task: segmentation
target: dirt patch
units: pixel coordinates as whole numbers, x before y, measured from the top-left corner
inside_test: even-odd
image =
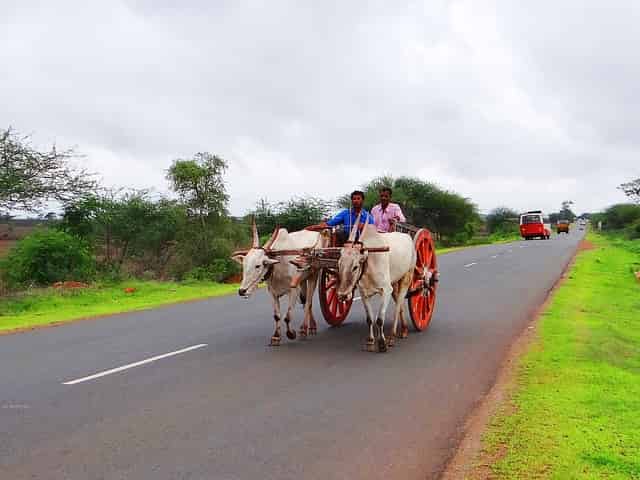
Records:
[[[578,246],[577,250],[578,252],[582,251],[595,249],[596,247],[593,243],[587,240],[583,239]]]
[[[242,274],[240,273],[236,274],[235,274],[230,277],[226,279],[225,279],[223,283],[228,284],[237,284],[241,283],[242,279]]]
[[[16,242],[15,240],[0,240],[0,258],[2,258],[6,255]]]
[[[508,453],[505,446],[500,447],[495,455],[490,455],[482,450],[482,437],[486,430],[490,420],[494,417],[500,407],[506,408],[505,413],[509,415],[509,408],[515,408],[510,402],[515,386],[515,375],[521,358],[528,350],[537,337],[538,321],[541,315],[548,307],[553,297],[553,293],[565,282],[578,252],[597,248],[592,243],[586,240],[582,240],[573,256],[565,266],[561,275],[549,292],[543,304],[534,312],[528,325],[511,346],[500,368],[495,383],[476,408],[465,421],[464,436],[449,462],[440,478],[444,480],[457,480],[461,479],[478,480],[485,480],[494,478],[489,467]]]

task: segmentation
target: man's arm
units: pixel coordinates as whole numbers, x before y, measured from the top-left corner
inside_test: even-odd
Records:
[[[343,210],[333,217],[325,221],[318,224],[306,227],[306,230],[316,231],[324,229],[345,223],[345,211],[348,215],[348,210]]]
[[[331,227],[346,223],[345,220],[345,216],[349,213],[347,209],[345,209],[340,212],[332,218],[326,221],[326,225]]]

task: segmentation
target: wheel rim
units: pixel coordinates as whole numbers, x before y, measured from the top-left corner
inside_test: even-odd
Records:
[[[416,235],[414,239],[414,245],[417,256],[416,267],[411,287],[412,292],[418,290],[409,299],[409,311],[414,327],[419,331],[423,331],[429,326],[435,309],[436,299],[437,282],[432,282],[423,290],[423,280],[425,270],[428,270],[432,276],[437,276],[437,261],[434,242],[429,231],[425,229],[421,229]]]
[[[346,318],[350,310],[353,300],[343,301],[339,301],[337,297],[337,284],[338,279],[336,274],[330,270],[323,269],[320,278],[320,286],[319,290],[321,311],[325,320],[329,325],[334,326],[340,325]]]

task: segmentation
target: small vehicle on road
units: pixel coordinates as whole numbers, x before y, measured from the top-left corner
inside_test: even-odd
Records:
[[[529,240],[533,238],[549,239],[551,234],[551,230],[549,226],[544,223],[544,217],[541,210],[535,210],[526,212],[520,215],[520,234],[525,240]]]
[[[558,234],[562,233],[569,234],[569,228],[570,222],[567,220],[558,220],[557,224],[556,225],[556,230]]]

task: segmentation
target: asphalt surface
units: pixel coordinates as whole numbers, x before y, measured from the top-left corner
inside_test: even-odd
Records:
[[[328,329],[316,307],[320,330],[312,340],[284,341],[278,349],[267,346],[273,327],[270,303],[264,290],[247,300],[231,296],[0,337],[0,479],[326,479],[437,479],[460,439],[465,418],[490,388],[511,342],[525,327],[575,251],[582,232],[574,231],[569,236],[468,249],[440,256],[441,281],[434,318],[428,331],[415,333],[384,355],[360,350],[366,334],[362,304],[356,302],[344,327]],[[86,376],[189,348],[193,349],[84,381]],[[295,326],[302,320],[302,309],[296,308]]]

